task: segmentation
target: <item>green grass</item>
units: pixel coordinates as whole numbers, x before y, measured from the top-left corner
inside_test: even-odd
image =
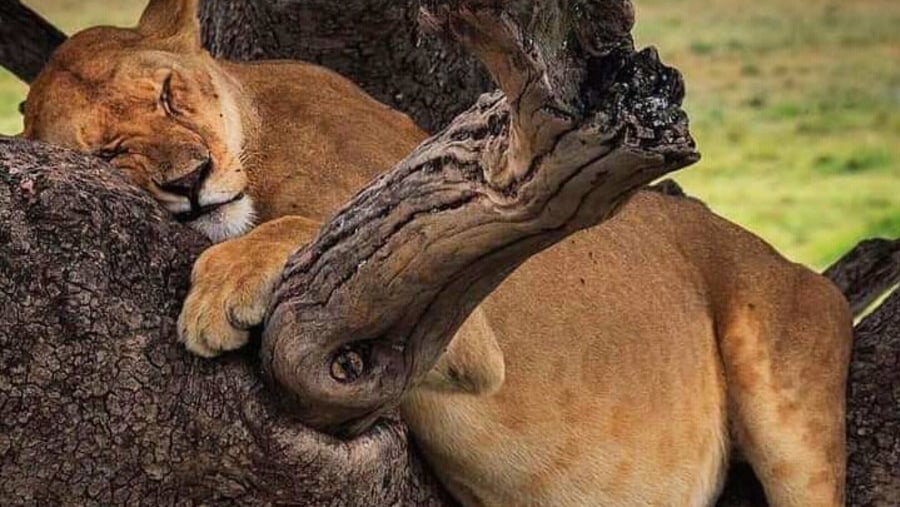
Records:
[[[25,0],[22,2],[35,10],[64,32],[70,34],[87,27],[101,25],[124,26],[135,26],[148,0]]]
[[[900,236],[900,64],[900,4],[894,0],[877,0],[785,2],[781,0],[636,0],[638,45],[657,45],[665,61],[683,70],[688,90],[686,106],[704,160],[676,176],[688,192],[706,201],[716,211],[762,236],[792,259],[820,269],[863,238],[874,236]]]
[[[861,239],[874,236],[900,236],[900,64],[900,3],[895,0],[811,0],[800,2],[777,0],[635,0],[638,19],[635,36],[639,45],[656,45],[665,61],[683,70],[688,88],[686,106],[704,160],[676,177],[688,192],[706,201],[716,211],[760,235],[790,258],[820,269]],[[133,25],[145,0],[24,0],[68,33],[95,24]],[[0,133],[17,133],[22,127],[16,108],[27,88],[6,73],[0,73]]]
[[[47,19],[65,33],[70,34],[87,27],[99,25],[132,26],[136,24],[147,1],[143,0],[24,0],[23,3],[30,7]],[[0,134],[11,135],[18,134],[22,129],[22,123],[18,108],[27,93],[27,86],[4,69],[0,68]]]

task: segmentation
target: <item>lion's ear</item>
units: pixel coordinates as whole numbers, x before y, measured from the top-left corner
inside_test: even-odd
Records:
[[[140,19],[137,29],[140,33],[148,37],[160,38],[172,43],[177,49],[192,51],[198,51],[202,49],[201,33],[198,15],[198,0],[150,0]]]

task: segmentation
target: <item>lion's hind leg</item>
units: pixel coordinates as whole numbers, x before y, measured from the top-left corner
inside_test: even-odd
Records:
[[[806,270],[792,268],[790,273],[777,282],[782,290],[770,291],[766,298],[742,294],[721,319],[719,327],[720,347],[728,385],[729,415],[733,438],[763,484],[769,504],[775,507],[807,507],[843,505],[846,455],[845,444],[845,387],[851,341],[851,317],[845,300],[830,282]]]
[[[423,381],[421,387],[437,391],[446,392],[466,393],[476,395],[491,395],[502,387],[505,375],[504,357],[483,311],[477,308],[462,325],[445,351]]]

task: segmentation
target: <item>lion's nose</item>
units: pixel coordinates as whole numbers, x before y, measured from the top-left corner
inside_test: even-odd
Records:
[[[175,179],[168,181],[160,185],[161,189],[167,192],[186,197],[193,200],[199,194],[200,188],[212,169],[212,163],[210,158],[208,158],[191,172]]]

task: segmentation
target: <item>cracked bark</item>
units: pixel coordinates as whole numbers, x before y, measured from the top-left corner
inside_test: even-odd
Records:
[[[889,507],[897,505],[900,500],[900,291],[896,291],[882,304],[855,328],[855,340],[848,382],[848,442],[849,446],[848,481],[848,505],[855,506]]]
[[[409,448],[404,428],[390,417],[376,430],[351,443],[339,443],[294,425],[276,407],[272,395],[260,384],[254,352],[230,356],[220,363],[205,363],[184,355],[175,343],[173,326],[193,258],[205,244],[190,231],[168,221],[162,210],[93,160],[42,146],[4,140],[0,148],[0,314],[5,326],[0,329],[0,499],[3,505],[62,503],[184,503],[186,498],[220,504],[309,503],[319,505],[448,505]],[[244,0],[205,0],[226,9],[205,12],[207,40],[219,54],[248,58],[304,56],[365,82],[365,69],[383,64],[350,28],[361,19],[395,28],[411,19],[409,5],[384,12],[366,8],[364,19],[352,7],[376,2],[354,1],[331,19],[315,17],[317,2],[295,0],[276,4],[291,15],[272,14],[274,7]],[[899,307],[896,294],[857,328],[848,407],[850,423],[849,505],[893,505],[898,495],[898,409],[892,393],[897,392]],[[396,62],[364,84],[369,92],[405,110],[430,129],[443,124],[474,97],[482,81],[471,76],[471,60],[438,39],[427,39],[424,52],[440,52],[436,60],[401,53],[419,51],[418,33],[408,28],[395,47]],[[720,505],[762,505],[751,473],[735,474]],[[439,85],[411,79],[401,83],[407,92],[397,94],[396,73],[422,74],[431,64],[437,62]],[[277,22],[303,29],[316,42],[295,44]],[[446,102],[427,104],[428,88],[437,86]],[[243,36],[239,23],[242,18],[263,27]],[[269,43],[260,43],[269,31],[285,34]]]
[[[895,290],[883,303],[857,325],[848,381],[848,505],[884,507],[895,506],[900,500],[900,401],[900,290]],[[870,239],[862,242],[827,269],[825,274],[840,287],[850,302],[855,314],[862,312],[900,281],[900,239]]]
[[[448,505],[411,449],[405,427],[391,416],[357,440],[343,443],[307,429],[283,416],[261,383],[253,351],[212,362],[190,357],[176,341],[175,324],[195,256],[208,245],[191,230],[171,220],[153,200],[95,159],[43,145],[0,139],[0,349],[0,505],[159,505],[201,503],[220,505]]]

